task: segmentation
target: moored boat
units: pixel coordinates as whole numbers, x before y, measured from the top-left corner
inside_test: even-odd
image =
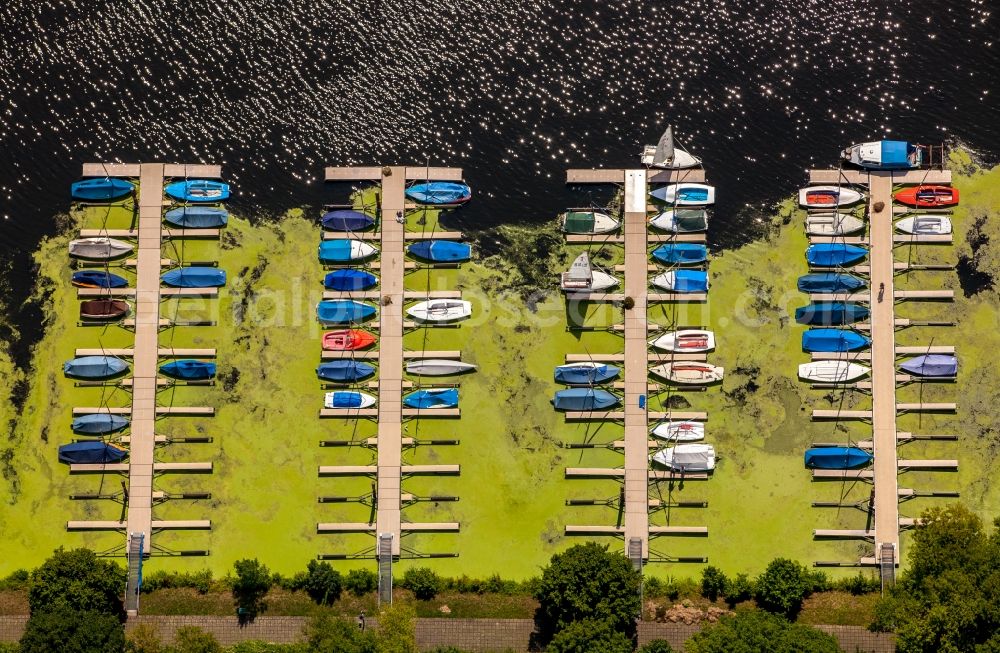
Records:
[[[324,399],[324,407],[332,409],[361,409],[370,407],[376,403],[376,398],[367,393],[356,391],[341,390],[326,393]]]
[[[618,285],[618,279],[611,275],[601,271],[593,269],[590,263],[588,253],[584,252],[579,255],[571,265],[569,271],[561,273],[560,284],[560,290],[569,293],[585,293],[598,292],[609,289]]]
[[[316,372],[318,377],[327,381],[343,383],[355,382],[372,376],[375,372],[375,367],[366,363],[347,359],[324,362],[320,364],[317,368]]]
[[[473,364],[464,362],[458,360],[442,359],[420,359],[407,362],[404,370],[409,374],[421,376],[443,376],[459,374],[470,372],[476,370],[477,366]]]
[[[886,140],[868,142],[852,145],[844,149],[842,153],[844,160],[862,168],[873,170],[904,170],[918,167],[922,164],[924,147],[903,141]]]
[[[869,452],[856,447],[814,447],[807,450],[804,455],[805,466],[809,468],[841,470],[854,469],[866,466],[872,462],[874,456]]]
[[[467,301],[446,299],[434,299],[421,302],[407,309],[407,314],[418,320],[426,322],[448,322],[468,318],[471,314],[471,303]]]
[[[840,206],[847,206],[860,202],[863,198],[862,193],[850,188],[826,185],[803,188],[799,190],[799,205],[809,208],[830,209]]]
[[[804,307],[797,308],[795,312],[795,321],[800,324],[820,326],[839,326],[860,321],[867,318],[870,313],[868,308],[855,302],[835,301],[824,301],[812,303]]]
[[[213,180],[194,179],[190,180],[172,182],[166,186],[165,191],[168,196],[177,201],[196,202],[220,202],[228,199],[230,195],[230,186],[225,183]]]
[[[706,363],[682,361],[683,362],[671,362],[656,366],[649,370],[651,374],[670,382],[678,384],[703,385],[721,381],[724,375],[724,368]]]
[[[106,413],[93,413],[75,417],[72,423],[72,430],[76,433],[86,435],[101,435],[116,432],[126,428],[129,424],[129,420],[121,415]]]
[[[554,374],[555,382],[570,385],[593,385],[607,382],[617,377],[620,371],[618,367],[596,362],[579,362],[556,366]]]
[[[321,219],[322,227],[327,230],[343,232],[351,232],[362,231],[371,227],[375,224],[375,219],[359,211],[342,209],[329,211],[324,214]]]
[[[660,246],[653,250],[652,256],[660,262],[668,265],[683,264],[695,264],[704,262],[707,258],[707,247],[701,244],[683,243],[667,243]]]
[[[426,260],[436,262],[461,262],[468,261],[471,257],[471,249],[470,244],[447,240],[435,240],[431,239],[417,242],[407,246],[407,252],[411,255]]]
[[[672,184],[656,189],[649,193],[651,197],[664,203],[679,206],[704,206],[714,204],[715,200],[715,187],[706,184],[688,182]]]
[[[207,380],[213,378],[216,374],[216,364],[213,362],[194,359],[180,359],[166,363],[159,368],[160,373],[176,379],[195,381]]]
[[[65,375],[69,377],[89,379],[102,379],[112,377],[128,370],[130,366],[123,360],[113,356],[102,355],[78,357],[65,362],[63,368]]]
[[[128,450],[114,444],[98,441],[85,441],[61,445],[58,450],[58,461],[69,464],[107,464],[119,462],[128,456]]]
[[[324,263],[344,263],[366,259],[376,254],[379,250],[369,243],[354,239],[339,239],[320,242],[318,253],[319,260]]]
[[[836,267],[852,265],[864,259],[868,254],[868,250],[862,247],[843,243],[817,243],[809,246],[806,251],[806,259],[811,266],[822,267]]]
[[[957,188],[943,185],[919,185],[898,190],[894,195],[896,201],[909,206],[920,208],[938,208],[956,206],[959,202],[959,192]]]
[[[652,280],[652,284],[659,288],[676,293],[704,293],[708,291],[709,283],[707,271],[679,269],[677,270],[669,270],[656,276]]]
[[[575,411],[588,411],[608,409],[620,403],[620,399],[615,395],[605,390],[589,388],[571,388],[564,390],[560,390],[555,393],[553,403],[556,410]]]
[[[797,287],[799,291],[809,293],[841,293],[852,292],[863,288],[868,284],[862,279],[846,273],[813,273],[800,276],[797,281]]]
[[[834,353],[854,351],[868,347],[871,343],[869,338],[853,331],[846,329],[809,329],[802,333],[802,349],[807,352],[826,353]]]
[[[668,209],[660,213],[649,221],[652,226],[663,231],[674,233],[687,233],[705,231],[708,227],[708,212],[704,209]]]
[[[324,278],[324,287],[330,290],[340,291],[345,292],[365,290],[376,285],[379,279],[376,276],[364,270],[350,269],[339,269],[327,273]]]
[[[217,207],[193,205],[180,207],[167,211],[164,217],[166,222],[177,227],[191,229],[221,228],[227,224],[229,215],[226,209]]]
[[[656,146],[645,146],[640,157],[641,164],[651,168],[666,169],[682,169],[700,166],[702,162],[700,158],[691,154],[674,142],[672,127],[668,126],[660,138]]]
[[[192,266],[173,269],[163,274],[160,278],[164,284],[174,287],[191,288],[199,288],[222,287],[226,282],[226,271],[217,268]]]
[[[470,187],[463,183],[434,181],[425,183],[416,184],[406,189],[405,193],[407,197],[419,203],[435,205],[446,205],[463,203],[469,201],[472,196]]]
[[[108,178],[94,178],[76,182],[71,185],[71,194],[74,199],[95,202],[105,202],[128,195],[134,191],[136,185],[123,179],[107,177]]]
[[[923,215],[905,218],[895,223],[895,228],[900,232],[917,235],[946,235],[952,233],[952,224],[950,218],[946,216]]]
[[[691,442],[704,439],[705,435],[705,426],[702,422],[686,421],[666,421],[658,424],[651,430],[651,434],[655,437],[674,442]]]
[[[341,330],[328,332],[323,335],[322,348],[329,351],[350,351],[363,349],[372,345],[376,342],[376,337],[367,331],[355,329]]]
[[[317,308],[317,316],[320,322],[334,324],[345,324],[363,321],[374,316],[377,308],[369,304],[352,300],[325,300],[318,303]]]
[[[80,318],[86,320],[107,320],[107,321],[119,319],[127,315],[130,311],[130,306],[125,300],[99,299],[81,302],[80,307]]]
[[[827,360],[801,364],[798,368],[798,376],[802,379],[817,383],[846,383],[863,377],[870,373],[870,368],[852,362],[841,360]]]
[[[861,219],[848,213],[826,212],[808,213],[805,224],[806,233],[810,235],[833,236],[850,234],[863,230],[866,223]]]
[[[122,288],[127,287],[128,283],[126,279],[120,276],[104,271],[87,269],[89,270],[81,270],[73,273],[71,279],[72,285],[85,288]]]
[[[943,354],[925,354],[902,362],[899,366],[901,371],[917,376],[926,377],[956,377],[958,369],[958,361],[956,356]]]
[[[677,472],[706,472],[714,470],[716,462],[715,451],[712,445],[696,443],[697,444],[680,444],[660,450],[649,457],[651,462]]]
[[[422,409],[434,409],[457,408],[459,401],[459,391],[455,388],[440,388],[414,391],[403,396],[402,400],[404,406],[411,408]]]
[[[72,240],[69,244],[69,255],[79,258],[101,260],[113,259],[127,254],[133,251],[133,246],[126,242],[106,237],[91,237]]]
[[[695,353],[706,352],[715,348],[715,339],[713,331],[689,329],[666,333],[650,341],[650,345],[657,349],[665,351]]]
[[[584,234],[582,235],[609,233],[618,229],[620,224],[618,220],[604,213],[596,211],[577,211],[566,211],[560,218],[560,227],[563,232],[570,234]]]

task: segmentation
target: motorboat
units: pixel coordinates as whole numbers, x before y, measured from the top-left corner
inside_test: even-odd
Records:
[[[844,149],[842,156],[844,160],[864,169],[875,170],[903,170],[921,167],[923,160],[924,147],[903,141],[887,140],[883,140],[852,145]]]

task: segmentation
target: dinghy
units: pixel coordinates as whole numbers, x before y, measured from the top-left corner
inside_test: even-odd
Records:
[[[821,212],[808,214],[805,223],[806,233],[810,235],[831,236],[845,235],[860,231],[865,228],[865,221],[848,213]]]
[[[868,250],[858,246],[841,243],[821,243],[810,245],[806,251],[807,262],[811,265],[818,267],[836,267],[852,265],[864,259],[868,254]]]
[[[71,240],[69,244],[69,255],[79,258],[101,260],[112,259],[125,255],[133,251],[133,246],[126,242],[106,237],[94,237]]]
[[[840,360],[827,360],[801,364],[798,368],[798,374],[801,379],[817,383],[846,383],[863,377],[870,373],[870,368],[852,362]]]
[[[692,330],[681,330],[664,334],[650,341],[652,347],[665,351],[695,353],[710,351],[715,348],[715,340],[713,331],[690,329]]]
[[[922,215],[906,218],[895,223],[895,228],[899,231],[905,233],[919,235],[946,235],[952,233],[952,224],[950,219],[946,216]]]
[[[553,400],[553,404],[556,410],[571,411],[583,411],[604,410],[617,405],[620,401],[617,396],[605,390],[588,388],[570,388],[572,389],[561,390],[556,392]]]
[[[374,316],[377,308],[369,304],[350,300],[328,300],[317,303],[317,316],[320,322],[334,324],[345,324],[364,321]]]
[[[669,209],[660,213],[649,221],[652,226],[663,231],[674,233],[687,233],[705,231],[708,226],[707,211],[703,209]]]
[[[560,226],[563,232],[570,234],[582,234],[587,235],[609,233],[617,230],[620,224],[618,220],[604,213],[593,211],[568,211],[560,216]]]
[[[915,357],[903,362],[899,367],[901,371],[917,376],[928,377],[956,377],[958,369],[958,361],[955,355],[928,354]]]
[[[379,251],[376,247],[364,241],[352,239],[340,239],[321,242],[318,252],[321,263],[343,263],[365,259],[374,255]]]
[[[325,213],[321,219],[322,227],[327,230],[342,232],[353,232],[362,231],[371,227],[375,224],[374,218],[355,210],[334,210]]]
[[[819,469],[846,470],[864,467],[872,463],[873,457],[871,453],[856,447],[815,447],[807,450],[804,455],[804,460],[806,468]]]
[[[707,259],[707,247],[701,244],[679,243],[669,243],[660,246],[653,250],[652,255],[655,259],[667,265],[684,264],[695,264],[703,262]]]
[[[871,170],[903,170],[919,167],[923,161],[923,146],[913,145],[905,141],[884,140],[851,145],[843,150],[842,155],[844,160],[857,166]]]
[[[111,356],[99,355],[78,357],[64,363],[64,374],[69,377],[89,379],[102,379],[115,376],[129,369],[129,365],[121,359]]]
[[[667,169],[682,169],[700,166],[702,162],[700,158],[692,155],[684,149],[675,144],[672,131],[672,127],[668,126],[656,146],[645,146],[640,157],[642,165],[650,168]]]
[[[350,351],[363,349],[373,345],[376,341],[376,337],[372,334],[363,330],[352,329],[350,330],[340,330],[328,332],[324,334],[322,344],[322,349],[330,351]]]
[[[664,203],[679,206],[701,206],[715,204],[715,187],[699,183],[677,183],[650,191],[650,196]]]
[[[471,257],[471,249],[470,244],[447,240],[424,240],[408,245],[407,252],[411,255],[426,260],[436,262],[461,262],[468,261]]]
[[[799,205],[809,208],[829,209],[835,207],[852,205],[862,200],[863,196],[860,192],[846,187],[832,186],[827,185],[803,188],[799,190]]]
[[[714,470],[715,464],[715,451],[711,444],[680,444],[673,447],[666,448],[656,452],[650,458],[651,462],[677,472],[706,472]]]
[[[893,198],[898,202],[910,206],[920,208],[938,208],[954,206],[959,203],[959,192],[957,188],[941,185],[921,185],[919,186],[905,188],[895,193]]]
[[[368,393],[353,391],[336,391],[326,393],[324,399],[324,407],[331,409],[361,409],[370,407],[376,403],[376,398]]]
[[[463,183],[435,181],[433,182],[416,184],[406,189],[405,193],[406,197],[423,204],[440,205],[446,205],[463,203],[469,201],[472,195],[470,187]]]
[[[161,277],[162,282],[168,286],[188,288],[199,288],[222,287],[226,282],[226,272],[217,268],[192,266],[174,269],[164,273]]]
[[[72,430],[76,433],[86,435],[101,435],[115,432],[126,428],[129,424],[129,420],[120,415],[105,413],[97,413],[78,416],[72,422]]]
[[[665,272],[652,278],[652,284],[659,288],[676,293],[704,293],[708,291],[709,282],[707,272],[698,270],[692,270],[678,269]]]
[[[106,202],[132,193],[135,188],[134,184],[125,180],[117,178],[96,178],[76,182],[71,185],[71,194],[74,199],[95,202]]]
[[[832,301],[830,302],[815,302],[803,307],[797,308],[795,312],[795,319],[797,323],[806,325],[827,326],[839,326],[854,323],[867,318],[870,313],[869,308],[853,302]]]
[[[849,274],[839,273],[814,273],[798,277],[797,286],[799,291],[807,293],[849,293],[863,288],[867,285],[864,280]]]
[[[97,441],[88,441],[86,442],[77,442],[60,446],[58,450],[58,460],[63,463],[74,464],[107,464],[121,462],[128,454],[128,450],[113,444]]]
[[[847,352],[870,347],[870,339],[848,329],[809,329],[802,334],[802,350],[808,352],[821,352],[830,353]]]
[[[703,385],[721,381],[724,375],[724,368],[706,363],[686,362],[677,362],[667,363],[651,368],[650,373],[672,383],[690,385]]]
[[[216,365],[214,362],[191,359],[179,359],[160,366],[159,372],[170,377],[183,380],[196,381],[207,380],[213,378],[216,374]]]
[[[467,301],[446,299],[433,299],[416,304],[407,310],[407,314],[418,320],[426,322],[449,322],[466,318],[471,315],[471,303]]]
[[[354,269],[339,269],[326,274],[324,278],[324,287],[330,290],[340,291],[345,292],[366,290],[376,285],[378,281],[376,276],[366,271]]]
[[[177,227],[191,229],[221,228],[227,224],[229,215],[227,210],[219,207],[201,206],[184,206],[167,211],[164,217],[166,222]]]
[[[327,362],[321,363],[316,370],[318,377],[327,381],[343,383],[354,382],[362,380],[371,376],[375,373],[375,367],[369,364],[352,360],[336,360]]]
[[[221,182],[212,180],[196,180],[179,181],[168,184],[165,189],[166,194],[174,200],[189,202],[217,202],[227,200],[230,195],[230,185]]]
[[[440,359],[422,359],[408,362],[405,367],[405,371],[409,374],[420,376],[443,376],[459,374],[475,371],[477,367],[476,365],[456,360]]]
[[[120,276],[105,271],[91,270],[80,270],[72,274],[71,281],[72,285],[77,287],[92,288],[122,288],[127,287],[128,283],[126,279]]]
[[[410,408],[423,409],[436,409],[457,408],[459,401],[459,394],[457,389],[452,388],[420,390],[408,394],[403,397],[403,405]]]
[[[570,385],[593,385],[607,382],[617,377],[620,371],[618,367],[596,362],[579,362],[556,366],[554,374],[555,382]]]
[[[84,320],[100,320],[107,321],[120,319],[130,312],[130,307],[128,303],[122,300],[99,299],[81,302],[80,307],[80,318]]]
[[[654,427],[650,433],[655,437],[674,442],[691,442],[704,439],[705,435],[705,426],[703,423],[691,421],[669,421],[662,422]]]
[[[560,286],[561,290],[568,293],[583,293],[600,292],[617,286],[619,282],[614,276],[601,271],[593,270],[590,264],[588,253],[584,252],[577,257],[571,265],[569,271],[561,273]]]

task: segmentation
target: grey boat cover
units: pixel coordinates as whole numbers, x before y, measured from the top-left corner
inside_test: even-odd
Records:
[[[952,355],[930,354],[916,357],[900,364],[900,369],[914,375],[921,376],[952,377],[957,375],[958,362],[956,357]]]

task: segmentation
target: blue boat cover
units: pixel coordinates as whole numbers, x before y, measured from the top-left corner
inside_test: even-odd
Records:
[[[957,375],[958,367],[958,359],[953,355],[929,354],[915,357],[900,364],[900,369],[911,374],[919,376],[949,377],[953,377]]]
[[[135,187],[132,183],[122,179],[114,178],[96,178],[73,183],[71,187],[72,198],[91,201],[107,201],[124,196],[132,192]]]
[[[58,452],[58,458],[60,462],[71,464],[115,463],[120,461],[128,455],[128,450],[115,445],[98,441],[89,441],[87,442],[78,442],[60,446]]]
[[[321,242],[319,246],[319,258],[321,262],[331,262],[335,263],[352,261],[362,257],[356,257],[353,251],[352,241],[347,239],[339,239]]]
[[[814,273],[800,276],[797,283],[798,291],[812,293],[827,293],[850,292],[862,288],[866,285],[865,281],[852,275],[840,273]]]
[[[224,208],[205,206],[184,206],[167,211],[165,215],[165,221],[180,228],[217,228],[225,226],[228,221],[228,211]]]
[[[212,180],[189,180],[174,182],[166,186],[165,191],[168,196],[178,201],[197,202],[217,202],[227,200],[230,195],[230,188],[228,184]]]
[[[64,374],[71,377],[97,379],[110,377],[125,371],[130,366],[124,361],[113,356],[100,355],[96,356],[87,356],[75,358],[64,363]]]
[[[614,366],[601,364],[591,367],[579,367],[572,365],[556,366],[554,376],[556,382],[572,385],[589,385],[603,383],[616,377],[619,373],[619,368]]]
[[[425,240],[411,244],[408,248],[408,252],[412,255],[427,260],[441,262],[457,262],[468,261],[471,256],[471,248],[469,244],[446,240]]]
[[[374,225],[375,221],[373,218],[361,212],[353,210],[334,210],[328,212],[323,215],[321,221],[323,228],[334,231],[346,232],[359,231],[366,229]]]
[[[806,451],[804,457],[805,466],[809,468],[842,470],[853,469],[866,466],[871,463],[873,457],[871,453],[856,447],[814,447]]]
[[[830,326],[845,325],[865,319],[870,315],[867,307],[852,302],[834,301],[832,302],[816,302],[795,310],[795,321],[800,324]]]
[[[707,247],[701,244],[681,243],[669,243],[657,247],[652,253],[653,257],[662,262],[668,264],[691,264],[703,262],[707,259]]]
[[[454,408],[458,406],[459,398],[458,390],[454,388],[443,389],[421,390],[409,393],[403,397],[403,404],[408,407],[421,409],[426,408]]]
[[[212,362],[189,359],[180,359],[162,365],[159,369],[161,373],[171,377],[186,380],[206,380],[214,377],[216,373],[216,364]]]
[[[366,363],[350,360],[337,360],[320,364],[317,369],[317,376],[325,380],[340,382],[346,382],[357,381],[368,377],[374,374],[375,370],[373,366]]]
[[[585,388],[573,388],[571,389],[557,391],[553,401],[554,407],[558,410],[574,410],[581,411],[606,409],[619,403],[619,398],[606,390]]]
[[[351,300],[328,300],[319,302],[317,309],[317,317],[321,322],[336,324],[344,324],[361,321],[372,317],[376,312],[376,308],[371,305]]]
[[[161,280],[169,286],[191,288],[223,287],[226,282],[226,271],[212,267],[185,267],[171,270],[161,275]]]
[[[87,287],[112,288],[122,288],[127,287],[128,283],[126,279],[120,276],[105,271],[93,270],[82,270],[72,273],[71,282],[75,285]]]
[[[377,278],[372,274],[363,270],[349,269],[341,269],[330,272],[324,276],[324,285],[327,289],[339,291],[349,291],[364,290],[374,286],[377,282]]]
[[[679,269],[674,272],[674,291],[678,293],[688,293],[707,292],[708,288],[708,275],[706,271],[696,270],[687,270]]]
[[[72,421],[72,431],[83,434],[98,435],[114,432],[123,429],[128,426],[129,420],[122,416],[105,413],[97,413],[79,416]]]
[[[364,399],[361,393],[353,391],[336,391],[332,393],[331,408],[360,408]]]
[[[453,204],[468,201],[471,197],[471,190],[469,186],[463,183],[447,182],[434,182],[416,184],[406,189],[406,196],[418,202],[429,204]]]
[[[822,267],[835,267],[852,264],[865,258],[869,252],[864,248],[842,243],[821,243],[808,246],[806,257],[810,265]]]
[[[870,346],[870,340],[866,337],[848,329],[809,329],[802,334],[802,349],[807,352],[846,352],[864,348]]]
[[[881,143],[881,163],[883,167],[909,167],[908,154],[909,144],[903,141],[883,140]]]

